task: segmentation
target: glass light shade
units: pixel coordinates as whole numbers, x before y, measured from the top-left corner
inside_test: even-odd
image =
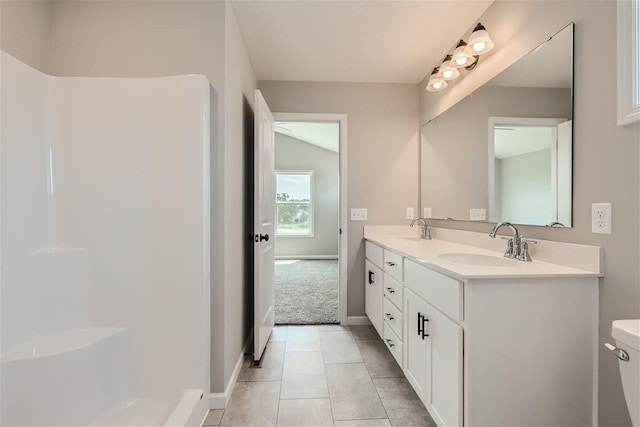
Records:
[[[466,44],[461,46],[457,47],[454,51],[452,55],[451,65],[457,68],[466,67],[474,63],[476,60],[473,55],[471,55],[465,52]]]
[[[440,66],[438,75],[441,79],[446,80],[452,80],[458,77],[460,73],[455,66],[451,65],[449,60],[445,59]]]
[[[429,79],[428,83],[425,89],[432,92],[438,91],[442,90],[446,88],[448,84],[446,81],[439,77],[439,74],[432,74]]]
[[[491,39],[487,31],[483,29],[474,31],[471,35],[468,43],[465,49],[465,53],[472,55],[481,55],[490,51],[494,47],[494,43]]]

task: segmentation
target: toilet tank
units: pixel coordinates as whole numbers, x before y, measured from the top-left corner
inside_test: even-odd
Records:
[[[627,352],[629,356],[629,361],[619,360],[619,368],[625,397],[630,415],[634,427],[640,427],[640,319],[635,319],[631,320],[617,320],[612,323],[612,337],[615,339],[617,347]]]

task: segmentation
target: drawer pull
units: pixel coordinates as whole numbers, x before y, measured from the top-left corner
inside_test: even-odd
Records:
[[[394,318],[391,313],[385,313],[385,314],[389,320],[393,320]]]
[[[368,276],[368,282],[369,284],[373,284],[374,282],[374,272],[370,270],[369,269]]]
[[[430,335],[426,333],[425,326],[425,322],[429,321],[426,317],[419,312],[418,313],[418,336],[419,334],[424,341],[424,338],[429,336]]]
[[[394,347],[395,345],[390,339],[386,339],[386,341],[389,347]]]
[[[386,262],[387,265],[391,267],[393,267],[397,265],[395,262],[387,261],[389,262]]]
[[[395,293],[395,290],[393,288],[389,287],[386,288],[389,293]]]

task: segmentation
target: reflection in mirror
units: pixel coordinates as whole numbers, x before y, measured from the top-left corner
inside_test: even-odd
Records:
[[[559,222],[564,226],[571,227],[571,148],[572,144],[571,125],[573,106],[572,88],[573,28],[571,24],[470,95],[421,128],[421,212],[430,207],[433,218],[452,218],[458,220],[474,220],[507,221],[518,224],[543,225]]]
[[[571,217],[571,122],[564,119],[538,119],[511,117],[499,118],[491,117],[489,121],[489,191],[490,221],[497,222],[508,220],[519,224],[542,225],[555,224],[561,226],[570,225]]]

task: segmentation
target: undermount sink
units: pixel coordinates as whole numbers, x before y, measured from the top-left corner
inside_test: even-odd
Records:
[[[513,267],[517,265],[518,261],[496,256],[478,254],[464,253],[447,253],[438,255],[439,258],[457,263],[480,266],[501,267]]]
[[[417,237],[392,237],[390,238],[386,238],[386,240],[395,241],[417,241],[424,240]]]

